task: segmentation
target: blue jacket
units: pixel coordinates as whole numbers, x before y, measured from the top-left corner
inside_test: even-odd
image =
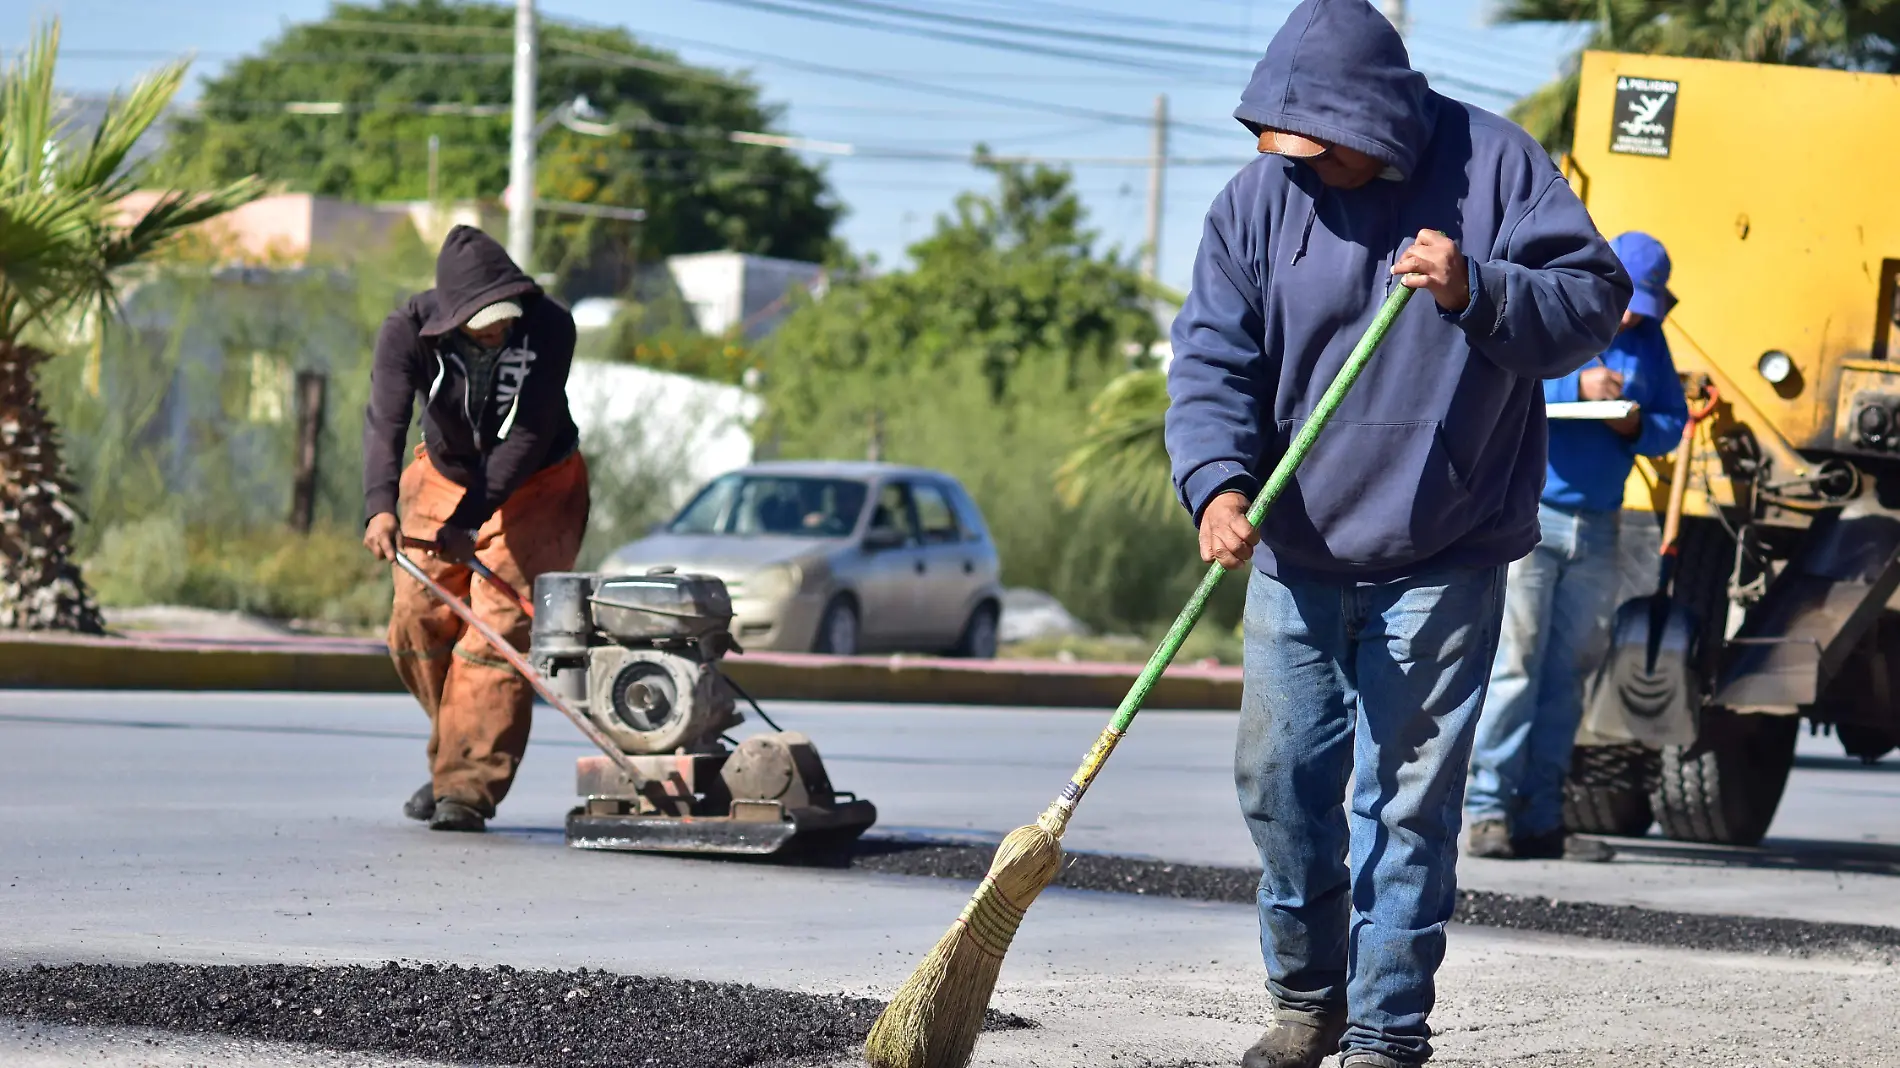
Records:
[[[1545,502],[1570,509],[1610,510],[1620,508],[1627,479],[1636,455],[1655,456],[1670,452],[1679,444],[1687,415],[1686,403],[1660,322],[1647,318],[1619,334],[1603,357],[1604,365],[1624,376],[1623,395],[1641,406],[1640,432],[1635,440],[1626,439],[1599,421],[1550,420],[1548,468],[1542,498]],[[1544,397],[1549,404],[1579,401],[1579,371],[1544,382]]]
[[[1525,555],[1538,542],[1536,511],[1545,471],[1545,422],[1538,380],[1567,374],[1610,344],[1633,285],[1542,147],[1509,121],[1434,93],[1411,67],[1399,34],[1366,0],[1304,0],[1272,41],[1234,115],[1250,127],[1268,126],[1357,148],[1388,164],[1387,176],[1354,191],[1325,187],[1307,166],[1272,154],[1256,158],[1227,185],[1208,211],[1188,298],[1173,326],[1166,437],[1180,500],[1195,516],[1222,489],[1254,494],[1396,283],[1388,270],[1421,228],[1441,229],[1456,241],[1469,259],[1470,304],[1461,314],[1446,314],[1423,292],[1404,309],[1375,360],[1321,437],[1298,477],[1268,513],[1256,562],[1267,573],[1301,570],[1377,581],[1440,566],[1501,564]]]

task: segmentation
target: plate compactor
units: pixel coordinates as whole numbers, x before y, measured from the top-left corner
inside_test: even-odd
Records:
[[[773,730],[730,746],[724,732],[744,721],[735,699],[746,695],[719,670],[723,657],[740,649],[729,631],[733,612],[726,585],[717,577],[657,569],[636,577],[567,572],[541,575],[535,582],[530,663],[604,755],[579,758],[576,783],[581,802],[566,818],[567,843],[582,849],[766,856],[819,853],[846,847],[876,821],[872,803],[832,787],[815,745],[803,734],[778,729],[754,702],[751,706]]]

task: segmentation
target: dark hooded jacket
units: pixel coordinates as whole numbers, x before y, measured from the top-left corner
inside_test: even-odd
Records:
[[[1460,314],[1447,314],[1423,291],[1402,312],[1382,347],[1262,525],[1257,565],[1270,574],[1307,572],[1381,582],[1438,567],[1499,565],[1534,548],[1547,434],[1539,379],[1567,374],[1610,344],[1633,285],[1544,149],[1509,121],[1434,92],[1412,67],[1398,33],[1366,0],[1304,0],[1272,40],[1234,114],[1249,130],[1272,127],[1355,148],[1386,164],[1383,176],[1356,190],[1329,188],[1305,164],[1264,154],[1245,167],[1217,197],[1207,216],[1187,301],[1173,324],[1166,435],[1179,497],[1195,518],[1224,489],[1256,493],[1396,283],[1388,270],[1423,228],[1444,231],[1469,260],[1470,305]]]
[[[364,435],[365,517],[396,511],[404,447],[416,397],[421,396],[423,445],[437,470],[467,490],[449,523],[470,530],[478,529],[527,478],[570,455],[578,446],[578,433],[568,407],[566,388],[576,336],[572,315],[519,268],[497,242],[479,229],[460,225],[449,233],[437,260],[436,287],[415,296],[387,318],[376,341]],[[457,329],[485,306],[504,300],[517,302],[523,310],[498,354],[478,354]]]

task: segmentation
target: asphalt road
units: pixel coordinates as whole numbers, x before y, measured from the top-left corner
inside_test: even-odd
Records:
[[[398,816],[399,803],[423,777],[421,715],[402,699],[0,692],[0,967],[42,962],[369,963],[400,959],[613,971],[741,981],[814,991],[888,994],[962,907],[968,885],[858,873],[568,851],[560,841],[574,758],[587,748],[547,712],[515,793],[486,837],[432,834]],[[1900,977],[1890,963],[1720,956],[1460,929],[1443,977],[1441,1063],[1484,1065],[1529,1052],[1548,1065],[1674,1065],[1693,1055],[1725,1064],[1900,1065],[1872,1006],[1900,1004]],[[1038,1018],[1044,1027],[985,1040],[982,1064],[1103,1065],[1105,1045],[1127,1065],[1229,1064],[1264,1022],[1254,926],[1248,908],[1056,890],[1039,901],[1007,963],[997,1005]],[[1642,844],[1611,866],[1467,864],[1466,885],[1679,908],[1900,925],[1900,776],[1891,768],[1843,770],[1817,756],[1797,772],[1769,851],[1741,858]],[[769,710],[816,740],[837,783],[879,803],[882,831],[989,837],[1032,818],[1066,777],[1104,718],[1093,713],[786,705]],[[1088,798],[1066,841],[1070,847],[1211,863],[1250,862],[1228,785],[1229,716],[1167,713],[1143,718]],[[220,1054],[208,1040],[0,1025],[0,1059],[10,1064],[142,1064],[148,1048],[195,1063],[320,1063],[301,1050]]]

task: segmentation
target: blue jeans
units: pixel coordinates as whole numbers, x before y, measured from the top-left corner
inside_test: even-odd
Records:
[[[1236,780],[1242,809],[1264,868],[1257,897],[1269,991],[1279,1009],[1307,1013],[1348,1012],[1345,1049],[1374,1052],[1400,1065],[1422,1063],[1430,1056],[1428,1017],[1435,1000],[1434,976],[1445,951],[1444,926],[1453,914],[1460,800],[1473,731],[1498,637],[1504,568],[1446,570],[1384,585],[1252,575],[1245,615],[1245,684],[1236,751]]]
[[[1584,684],[1607,652],[1610,621],[1619,584],[1617,543],[1619,512],[1572,510],[1545,505],[1540,508],[1541,545],[1509,568],[1502,634],[1475,743],[1465,805],[1467,820],[1505,819],[1514,837],[1531,837],[1561,829],[1564,784],[1581,715]]]

